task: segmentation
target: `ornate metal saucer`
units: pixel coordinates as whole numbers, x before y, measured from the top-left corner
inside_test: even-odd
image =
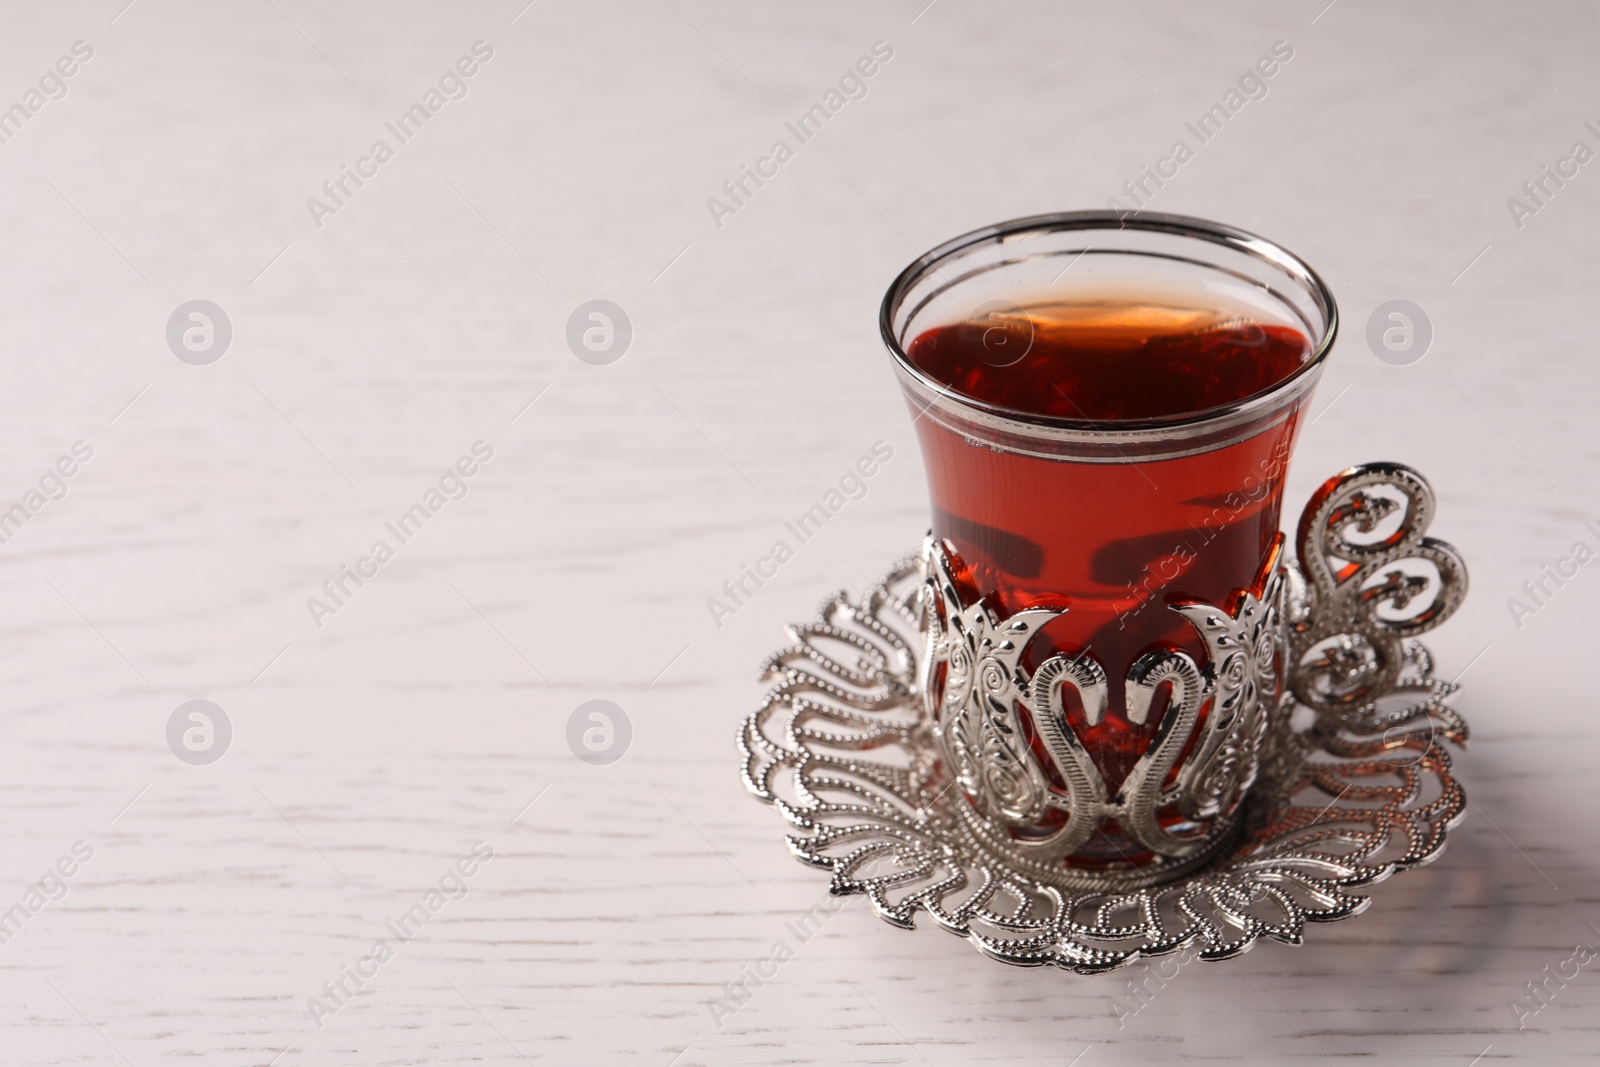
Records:
[[[1280,567],[1259,597],[1243,596],[1231,612],[1199,604],[1175,605],[1206,641],[1204,667],[1179,651],[1147,655],[1129,672],[1129,717],[1148,713],[1155,686],[1169,684],[1170,700],[1155,739],[1123,785],[1110,797],[1061,712],[1061,686],[1077,685],[1091,720],[1103,703],[1103,673],[1092,660],[1052,658],[1030,676],[1016,665],[1023,646],[1045,619],[996,618],[984,603],[960,603],[937,545],[901,559],[855,603],[841,591],[824,600],[817,621],[789,628],[793,644],[767,658],[763,675],[777,682],[739,732],[745,784],[789,821],[788,847],[801,861],[830,871],[832,894],[865,894],[885,921],[910,929],[919,910],[1001,962],[1096,973],[1193,944],[1200,959],[1221,960],[1249,951],[1263,936],[1298,945],[1307,922],[1332,922],[1360,913],[1370,902],[1358,890],[1438,857],[1467,803],[1441,740],[1466,746],[1468,725],[1444,702],[1458,687],[1432,677],[1432,659],[1415,637],[1447,619],[1466,594],[1466,570],[1454,548],[1424,535],[1435,510],[1430,486],[1411,468],[1382,462],[1349,469],[1325,483],[1301,515],[1294,558]],[[1153,859],[1120,871],[1087,871],[1064,864],[1094,823],[1113,817]],[[1030,839],[1014,833],[1054,808],[1054,836]],[[1049,760],[1022,743],[1021,713],[1027,713]],[[1169,773],[1191,733],[1197,735],[1180,773]],[[1181,812],[1177,830],[1155,812]]]

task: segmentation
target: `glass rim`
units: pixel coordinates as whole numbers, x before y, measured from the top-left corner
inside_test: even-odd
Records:
[[[1013,423],[1092,436],[1195,428],[1211,422],[1260,411],[1319,373],[1336,338],[1339,322],[1335,297],[1320,275],[1304,260],[1271,240],[1229,225],[1185,215],[1149,212],[1134,214],[1108,210],[1088,210],[1027,216],[989,225],[947,240],[911,262],[891,283],[880,306],[879,332],[899,371],[929,393],[959,407]],[[952,255],[985,243],[1006,241],[1043,232],[1108,229],[1148,231],[1201,240],[1240,251],[1274,267],[1301,285],[1325,319],[1309,358],[1293,372],[1264,389],[1224,404],[1162,417],[1122,420],[1096,420],[1026,412],[967,396],[928,374],[912,362],[894,332],[894,318],[913,287]],[[1210,269],[1227,272],[1222,265],[1202,264]]]

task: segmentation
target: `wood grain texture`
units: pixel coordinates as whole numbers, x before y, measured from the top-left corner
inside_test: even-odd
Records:
[[[1600,571],[1586,566],[1519,627],[1505,602],[1600,519],[1593,318],[1600,184],[1589,163],[1518,229],[1505,201],[1592,131],[1598,15],[1587,5],[1172,4],[891,2],[855,10],[708,3],[241,4],[116,0],[87,7],[0,7],[0,105],[19,99],[77,39],[95,54],[0,150],[0,506],[20,499],[75,440],[95,449],[67,489],[0,547],[0,913],[81,840],[94,854],[0,949],[0,1061],[22,1064],[699,1064],[1321,1062],[1556,1063],[1592,1060],[1600,1009],[1597,965],[1564,982],[1520,1031],[1508,1002],[1599,934],[1591,660]],[[1368,913],[1222,965],[1191,965],[1120,1021],[1134,972],[1095,979],[1000,967],[939,930],[895,931],[851,898],[802,944],[787,926],[825,901],[823,879],[787,856],[778,818],[743,794],[732,733],[760,695],[753,668],[830,588],[870,581],[921,536],[927,503],[914,437],[875,336],[876,301],[912,255],[967,228],[1026,213],[1103,205],[1281,39],[1295,55],[1150,205],[1226,220],[1285,242],[1324,271],[1341,300],[1344,330],[1290,477],[1291,502],[1354,461],[1397,458],[1426,472],[1441,496],[1437,527],[1473,568],[1468,606],[1431,642],[1476,732],[1459,765],[1474,806],[1439,863],[1376,886]],[[715,624],[705,603],[879,439],[895,454],[855,500],[732,617]],[[494,459],[319,628],[305,604],[480,439]],[[880,39],[895,51],[854,99],[720,227],[705,206]],[[450,103],[318,228],[306,205],[480,39],[495,51]],[[307,1008],[480,840],[495,854],[319,1028]],[[202,368],[175,360],[162,333],[173,308],[197,297],[224,307],[235,333],[225,358]],[[1367,316],[1394,297],[1423,305],[1436,337],[1421,363],[1389,367],[1367,350]],[[566,349],[567,316],[594,297],[626,308],[635,340],[618,364],[590,367]],[[220,763],[190,767],[166,747],[167,717],[192,697],[224,707],[235,735]],[[596,697],[624,707],[634,736],[623,760],[592,767],[568,750],[568,716]],[[733,1015],[710,1005],[783,938],[795,955]]]

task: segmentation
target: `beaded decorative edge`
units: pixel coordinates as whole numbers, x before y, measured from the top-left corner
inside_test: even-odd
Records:
[[[789,822],[788,847],[801,861],[830,872],[833,895],[864,894],[885,921],[910,929],[919,911],[1000,962],[1095,973],[1192,945],[1202,960],[1221,960],[1248,951],[1263,937],[1298,945],[1308,922],[1338,921],[1360,913],[1370,902],[1360,889],[1437,858],[1467,805],[1442,740],[1465,747],[1469,727],[1445,701],[1458,686],[1432,677],[1432,658],[1414,637],[1448,618],[1466,594],[1466,568],[1450,545],[1424,535],[1435,508],[1431,489],[1419,473],[1399,464],[1373,463],[1340,472],[1312,496],[1299,523],[1295,559],[1285,567],[1289,681],[1262,747],[1259,773],[1246,799],[1239,838],[1204,866],[1165,882],[1138,888],[1040,880],[971,833],[970,801],[940,757],[921,692],[929,625],[936,625],[923,556],[906,555],[856,601],[839,591],[825,599],[814,622],[788,628],[793,644],[767,657],[762,676],[775,682],[738,734],[745,784]]]

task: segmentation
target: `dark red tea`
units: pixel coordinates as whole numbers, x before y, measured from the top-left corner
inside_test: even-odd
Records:
[[[1110,422],[1195,413],[1248,397],[1283,380],[1309,358],[1312,346],[1304,335],[1290,326],[1261,323],[1216,309],[1199,309],[1110,300],[995,310],[980,319],[932,329],[913,339],[907,354],[926,373],[971,398],[1023,413]]]
[[[1164,692],[1144,725],[1132,725],[1123,713],[1126,670],[1144,653],[1162,647],[1180,647],[1204,665],[1206,648],[1186,621],[1165,605],[1192,598],[1230,608],[1233,590],[1255,581],[1278,534],[1283,477],[1299,422],[1295,415],[1225,447],[1177,458],[1096,463],[1026,456],[970,441],[930,417],[915,419],[931,481],[934,534],[952,542],[966,569],[959,577],[1010,614],[1027,607],[1067,607],[1069,612],[1044,629],[1023,665],[1030,670],[1054,652],[1091,653],[1104,667],[1111,689],[1108,713],[1097,726],[1087,726],[1081,707],[1068,707],[1068,720],[1094,755],[1109,789],[1116,791],[1160,724]],[[1018,413],[1094,420],[1113,430],[1118,422],[1199,412],[1271,389],[1312,357],[1312,345],[1301,331],[1222,310],[1133,301],[1101,300],[1015,309],[920,333],[906,349],[911,363],[962,394]]]

